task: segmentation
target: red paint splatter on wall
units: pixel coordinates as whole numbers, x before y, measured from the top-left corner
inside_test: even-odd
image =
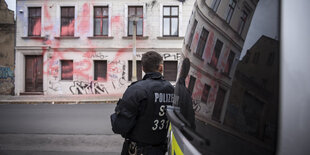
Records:
[[[32,35],[36,36],[40,36],[41,34],[41,19],[38,19],[35,24],[32,31]]]
[[[204,85],[201,80],[202,80],[202,74],[203,73],[199,72],[197,73],[196,74],[196,82],[194,88],[193,95],[192,93],[192,98],[196,100],[200,100],[202,95]]]
[[[205,50],[205,53],[204,58],[205,62],[209,62],[208,61],[211,56],[211,50],[213,46],[214,38],[214,33],[212,30],[209,35],[209,36]]]
[[[225,72],[228,71],[228,64],[227,60],[230,49],[230,46],[226,46],[223,57],[222,57],[220,65],[220,68],[224,69]]]
[[[90,21],[89,22],[90,18],[90,8],[88,3],[84,3],[83,6],[83,10],[79,17],[78,18],[80,22],[79,23],[78,27],[78,31],[82,34],[88,33],[89,31],[90,23],[89,25]]]
[[[44,7],[44,15],[45,19],[50,20],[51,18],[51,17],[48,11],[48,7],[47,0],[45,0],[44,5],[43,9]]]
[[[75,24],[75,20],[73,20],[67,25],[62,25],[61,28],[61,35],[64,36],[74,36],[74,30]]]
[[[111,23],[114,24],[115,23],[119,23],[120,21],[120,16],[113,16],[111,19]]]

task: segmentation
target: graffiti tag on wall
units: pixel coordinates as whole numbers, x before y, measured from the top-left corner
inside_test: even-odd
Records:
[[[14,74],[12,70],[11,71],[10,67],[0,67],[0,79],[9,79],[9,78],[13,80],[14,76]]]
[[[96,82],[92,81],[91,82],[77,81],[73,81],[73,85],[69,87],[69,89],[73,95],[77,95],[94,94],[109,94],[106,88],[103,83]]]

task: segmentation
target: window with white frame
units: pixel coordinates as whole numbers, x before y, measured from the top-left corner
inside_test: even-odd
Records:
[[[41,7],[29,7],[28,10],[28,36],[40,36],[41,34]]]
[[[109,10],[108,6],[95,6],[94,9],[94,36],[108,36],[109,22]]]
[[[190,49],[192,42],[195,32],[198,22],[195,18],[194,24],[193,24],[191,29],[189,38],[188,39],[187,48]]]
[[[224,71],[225,74],[229,75],[232,67],[233,62],[235,57],[235,53],[232,51],[230,51],[230,53],[228,57],[226,65]]]
[[[199,56],[199,58],[202,58],[203,54],[206,44],[209,32],[209,31],[204,28],[203,28],[200,36],[196,51],[197,56]]]
[[[248,12],[244,10],[243,9],[242,14],[240,18],[240,25],[238,33],[241,35],[245,26],[248,16]]]
[[[61,7],[61,36],[74,36],[75,20],[75,8],[73,7]]]
[[[163,36],[178,36],[179,30],[179,7],[177,6],[164,6],[163,9]]]
[[[236,6],[236,0],[230,0],[228,11],[226,19],[227,24],[228,23],[230,23],[230,21],[234,12],[234,10]]]
[[[214,49],[214,51],[211,58],[211,62],[210,65],[214,67],[215,69],[216,67],[218,63],[218,62],[221,52],[223,46],[223,42],[218,39],[217,39]]]
[[[221,1],[222,0],[213,0],[211,5],[211,9],[215,12],[216,12]]]
[[[133,34],[134,21],[132,17],[136,17],[139,19],[136,22],[136,35],[139,36],[143,36],[143,6],[128,6],[128,36],[132,36]]]

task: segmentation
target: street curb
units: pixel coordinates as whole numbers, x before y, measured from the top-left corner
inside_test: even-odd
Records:
[[[108,104],[113,104],[117,103],[118,100],[114,99],[110,99],[112,100],[103,100],[89,101],[91,100],[86,101],[66,100],[28,100],[24,101],[18,100],[0,100],[0,104],[101,104],[103,103]]]

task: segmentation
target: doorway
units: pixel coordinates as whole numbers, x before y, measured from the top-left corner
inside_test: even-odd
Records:
[[[25,64],[25,92],[43,92],[43,56],[39,55],[34,55],[30,56],[25,56],[26,63]]]

